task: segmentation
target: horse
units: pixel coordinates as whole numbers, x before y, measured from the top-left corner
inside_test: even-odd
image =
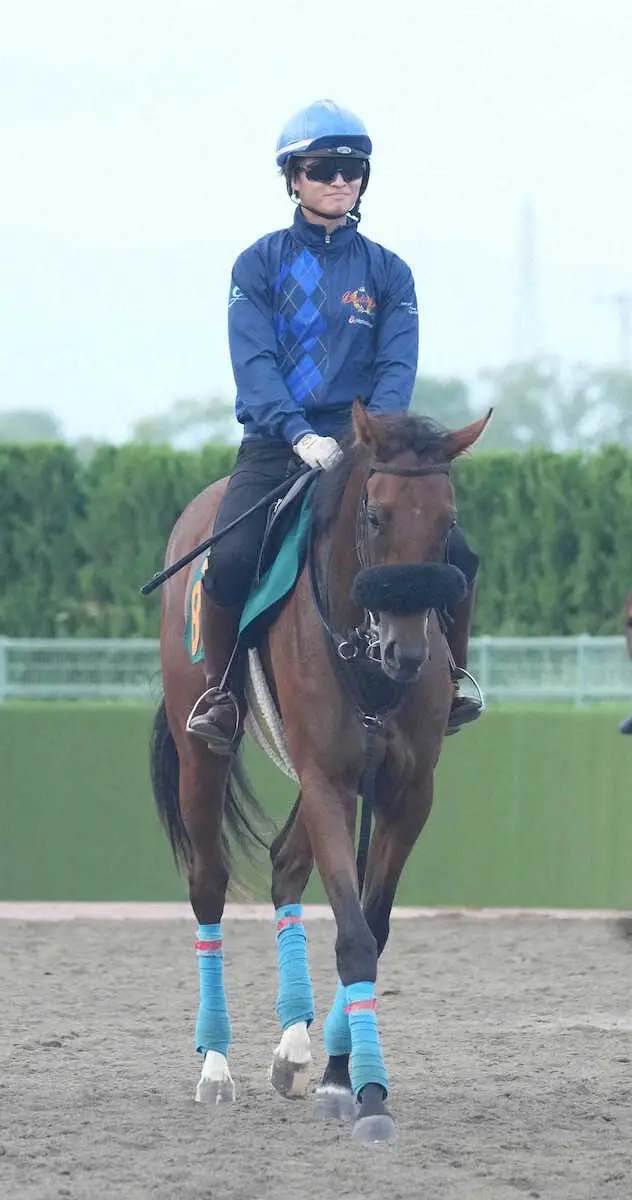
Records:
[[[387,1141],[396,1135],[377,1023],[375,988],[378,960],[388,939],[390,916],[401,872],[428,818],[433,800],[433,781],[454,693],[442,614],[463,597],[466,580],[445,554],[456,519],[451,463],[478,441],[491,414],[455,432],[407,413],[373,415],[356,400],[341,463],[330,472],[319,472],[312,490],[308,552],[294,588],[260,640],[261,661],[282,721],[299,788],[296,804],[269,847],[279,964],[278,1013],[282,1031],[269,1072],[270,1083],[285,1098],[305,1097],[310,1089],[311,1054],[309,1028],[315,1017],[300,900],[316,863],[336,922],[337,991],[323,1029],[328,1063],[315,1095],[319,1116],[353,1117],[352,1139],[361,1142]],[[221,921],[230,874],[227,833],[256,834],[255,799],[246,787],[239,756],[219,757],[186,732],[187,716],[204,686],[201,664],[194,664],[184,642],[185,613],[195,561],[163,586],[161,648],[164,697],[154,720],[151,757],[152,779],[157,807],[177,860],[188,872],[190,902],[197,921],[201,993],[195,1045],[204,1060],[195,1100],[221,1106],[235,1099],[235,1086],[228,1065],[230,1023],[225,1001]],[[167,566],[191,551],[212,526],[226,483],[215,482],[191,502],[176,523],[167,545]],[[359,880],[355,849],[358,795],[365,784],[370,760],[373,831]]]

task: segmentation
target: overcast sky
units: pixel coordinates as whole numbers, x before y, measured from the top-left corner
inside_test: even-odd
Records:
[[[519,347],[521,211],[532,203],[535,280],[523,312],[539,346],[571,360],[616,361],[619,351],[617,316],[609,295],[632,288],[632,6],[629,0],[378,0],[312,7],[284,0],[4,0],[0,10],[0,408],[41,407],[56,411],[68,434],[123,438],[135,420],[166,408],[175,398],[233,391],[225,328],[231,262],[248,243],[291,220],[292,208],[274,166],[275,139],[288,114],[319,97],[332,98],[362,115],[374,140],[374,168],[361,230],[408,259],[416,278],[423,323],[421,368],[427,372],[472,377],[482,367],[508,361]]]

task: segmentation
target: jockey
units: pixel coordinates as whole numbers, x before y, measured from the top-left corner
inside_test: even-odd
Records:
[[[372,143],[361,118],[327,100],[318,101],[291,117],[277,143],[276,160],[296,209],[292,226],[263,237],[238,256],[233,269],[228,305],[229,348],[237,387],[236,415],[243,428],[243,439],[213,529],[218,533],[284,480],[302,462],[313,468],[331,469],[343,457],[338,440],[349,426],[352,402],[360,394],[372,414],[408,409],[415,380],[418,354],[418,317],[414,283],[410,268],[397,255],[359,234],[360,202],[369,182]],[[260,507],[214,545],[203,580],[202,627],[208,710],[190,717],[188,729],[217,753],[230,754],[239,740],[238,708],[230,692],[219,689],[237,640],[240,615],[254,577],[268,514]],[[459,607],[449,640],[456,665],[464,667],[474,587]],[[479,715],[480,705],[456,693],[450,723],[455,728]],[[465,576],[473,580],[477,564],[460,535],[471,570]],[[460,566],[463,555],[452,553],[451,560]]]

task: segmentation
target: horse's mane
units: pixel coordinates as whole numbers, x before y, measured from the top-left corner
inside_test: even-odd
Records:
[[[451,432],[432,419],[403,412],[395,412],[372,417],[379,426],[383,440],[380,450],[380,461],[389,462],[404,451],[412,451],[416,457],[425,462],[440,462],[445,460],[445,443]],[[320,473],[314,490],[312,502],[312,524],[313,532],[317,537],[327,532],[339,514],[344,493],[351,474],[365,450],[362,444],[356,444],[353,428],[340,442],[343,452],[343,458],[337,467],[330,471]]]

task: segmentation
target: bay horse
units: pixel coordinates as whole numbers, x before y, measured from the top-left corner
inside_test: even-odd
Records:
[[[388,1083],[377,1028],[375,992],[378,959],[388,939],[390,915],[402,869],[431,811],[433,782],[453,696],[448,649],[440,621],[442,611],[462,599],[466,585],[462,572],[446,561],[450,532],[457,521],[450,463],[476,443],[491,415],[455,432],[426,419],[402,413],[373,416],[356,401],[342,461],[333,471],[320,473],[313,488],[307,561],[292,592],[264,636],[260,649],[271,691],[278,707],[300,789],[292,811],[270,847],[279,962],[278,1014],[283,1031],[268,1076],[279,1094],[292,1098],[308,1094],[311,1058],[309,1031],[314,1012],[300,902],[315,861],[335,918],[338,986],[323,1032],[328,1063],[316,1095],[319,1116],[354,1116],[353,1139],[366,1142],[389,1140],[396,1131],[387,1103]],[[230,870],[225,829],[254,832],[238,756],[220,758],[186,732],[187,716],[204,686],[202,664],[193,664],[184,639],[186,603],[194,562],[163,587],[161,646],[164,698],[154,721],[151,762],[155,799],[176,857],[188,872],[190,901],[197,920],[201,996],[195,1043],[204,1060],[195,1099],[217,1105],[232,1101],[236,1092],[228,1065],[230,1026],[224,990],[221,922]],[[212,527],[226,480],[212,484],[189,504],[172,531],[166,554],[167,565],[191,551]],[[360,890],[354,846],[358,796],[370,753],[374,828]]]

